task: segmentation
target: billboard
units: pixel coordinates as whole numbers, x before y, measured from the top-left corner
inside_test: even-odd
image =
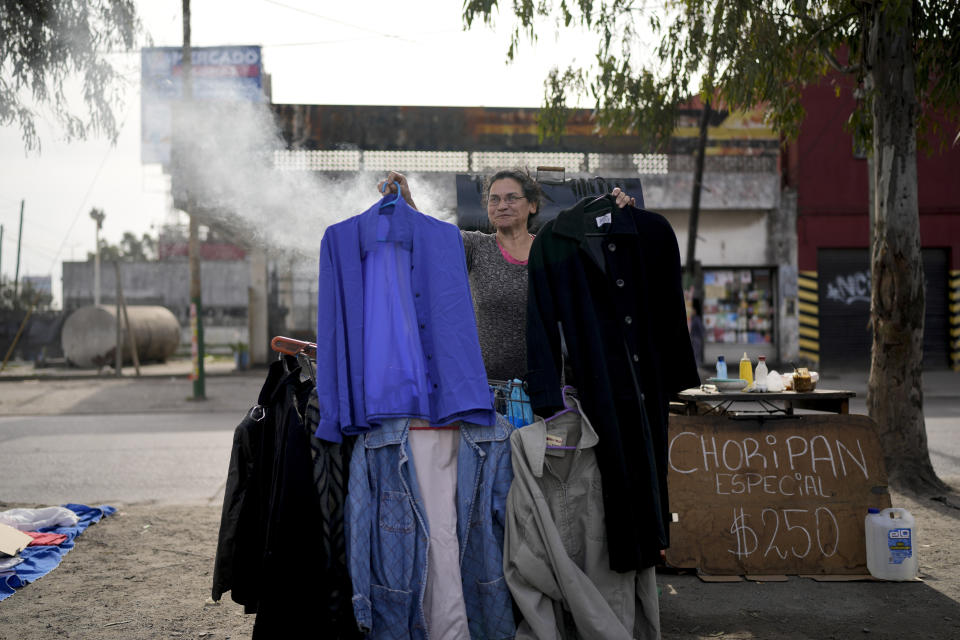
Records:
[[[141,55],[141,160],[143,164],[158,163],[169,166],[171,149],[173,104],[183,96],[182,71],[182,49],[178,47],[142,48]],[[263,70],[261,48],[257,46],[224,46],[220,47],[193,47],[191,53],[193,86],[192,95],[195,101],[243,101],[262,102],[267,100],[263,87]]]

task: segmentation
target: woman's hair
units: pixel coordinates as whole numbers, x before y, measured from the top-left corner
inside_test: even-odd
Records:
[[[536,209],[530,216],[537,214],[542,204],[543,192],[538,182],[534,179],[526,168],[512,168],[498,171],[484,180],[482,194],[482,201],[485,208],[488,202],[490,189],[496,181],[504,179],[512,179],[518,182],[521,186],[523,192],[523,196],[530,202],[536,204]]]

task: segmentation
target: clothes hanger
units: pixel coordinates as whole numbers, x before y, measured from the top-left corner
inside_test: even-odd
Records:
[[[387,189],[390,184],[397,186],[397,197],[388,201],[385,195],[378,208],[378,216],[384,216],[388,214],[392,214],[396,204],[401,198],[401,194],[400,185],[395,182],[386,183],[382,186],[381,191],[386,194]],[[388,237],[390,226],[390,218],[384,217],[378,217],[377,226],[377,242],[385,242]]]
[[[584,208],[584,213],[598,215],[610,212],[614,210],[615,200],[609,194],[611,189],[605,179],[597,177],[594,181],[594,189],[601,194],[586,204]]]
[[[570,406],[567,402],[567,391],[573,391],[573,387],[566,385],[562,389],[562,393],[564,405],[564,409],[543,420],[544,424],[562,415],[570,413],[577,413],[576,407]],[[548,445],[547,444],[546,449],[551,450],[576,450],[578,446]]]
[[[587,203],[584,207],[584,214],[600,214],[614,211],[612,199],[608,194],[604,193]]]
[[[271,341],[271,347],[273,350],[283,354],[295,356],[302,352],[310,358],[316,359],[316,344],[282,336],[275,336]]]
[[[388,213],[385,210],[389,209],[395,205],[401,198],[401,193],[400,186],[396,181],[388,183],[384,183],[381,190],[386,195],[388,186],[392,184],[397,187],[397,196],[392,200],[381,202],[378,209],[378,213]]]
[[[313,362],[304,351],[300,351],[296,356],[297,361],[310,380],[316,385],[316,370]]]
[[[551,416],[543,420],[544,422],[548,422],[562,415],[569,413],[576,412],[576,408],[571,406],[567,403],[567,399],[566,395],[568,391],[573,391],[573,387],[569,385],[565,385],[562,389],[564,408]]]
[[[414,431],[444,431],[459,430],[460,426],[458,422],[446,425],[438,426],[409,426],[407,430]]]
[[[596,218],[598,228],[603,224],[611,224],[613,215],[615,200],[608,194],[604,194],[587,203],[584,207],[584,215]],[[584,233],[587,236],[605,236],[606,232],[597,231]]]

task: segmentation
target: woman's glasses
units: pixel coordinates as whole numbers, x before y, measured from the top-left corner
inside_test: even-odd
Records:
[[[502,198],[498,195],[490,195],[488,199],[488,206],[499,206],[501,200],[509,204],[514,204],[518,201],[527,198],[523,195],[518,193],[509,193]]]

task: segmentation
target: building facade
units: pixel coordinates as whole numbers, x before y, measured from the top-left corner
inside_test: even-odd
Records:
[[[391,169],[408,173],[420,204],[422,193],[430,193],[431,213],[467,228],[483,228],[485,215],[476,188],[462,188],[497,169],[516,166],[560,168],[569,188],[570,205],[585,188],[605,188],[625,180],[640,186],[645,207],[664,215],[673,226],[685,262],[694,174],[694,158],[701,108],[695,101],[681,114],[675,134],[663,153],[653,153],[634,135],[598,135],[589,110],[573,110],[561,141],[541,141],[537,134],[537,109],[434,107],[301,105],[272,105],[287,148],[274,156],[278,170],[319,172],[334,177],[367,174],[371,187]],[[695,254],[703,280],[704,319],[707,326],[704,362],[712,363],[720,353],[733,361],[746,352],[754,359],[765,354],[771,362],[787,362],[797,359],[796,301],[797,287],[795,198],[781,194],[779,139],[757,113],[714,112],[711,117]],[[314,298],[300,293],[292,304]],[[291,318],[307,317],[294,308]]]
[[[824,368],[869,365],[872,336],[870,328],[870,231],[868,158],[863,149],[857,149],[845,125],[855,106],[852,87],[838,76],[839,98],[834,85],[828,81],[806,88],[802,101],[807,112],[798,139],[784,151],[784,184],[797,198],[799,356]],[[924,340],[924,367],[960,369],[960,160],[960,147],[953,145],[943,150],[940,140],[930,138],[917,154],[919,220],[926,289]]]

